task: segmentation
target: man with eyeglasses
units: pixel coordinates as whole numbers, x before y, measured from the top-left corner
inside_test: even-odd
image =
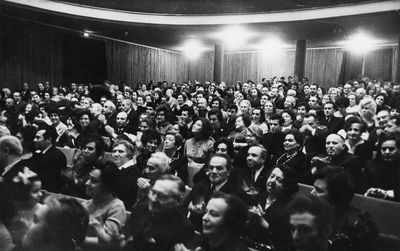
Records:
[[[121,237],[120,244],[123,250],[173,250],[173,246],[178,243],[186,243],[192,238],[194,231],[192,225],[185,215],[181,210],[180,205],[185,193],[185,186],[180,178],[172,175],[164,175],[155,181],[151,187],[148,194],[148,201],[142,202],[133,207],[131,216],[128,221],[123,231],[124,235]]]

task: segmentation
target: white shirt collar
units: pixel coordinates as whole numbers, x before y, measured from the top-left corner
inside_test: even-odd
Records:
[[[136,164],[136,160],[134,159],[132,159],[130,160],[124,164],[117,168],[120,170],[124,169],[128,167]]]

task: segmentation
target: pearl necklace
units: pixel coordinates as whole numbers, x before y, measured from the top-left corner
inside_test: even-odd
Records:
[[[286,164],[296,156],[298,152],[295,153],[291,155],[289,155],[286,153],[283,154],[277,159],[276,164]],[[282,163],[279,163],[280,161],[285,155],[287,159]]]

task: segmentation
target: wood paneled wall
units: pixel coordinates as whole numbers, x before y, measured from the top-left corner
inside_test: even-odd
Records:
[[[135,88],[137,83],[148,83],[151,79],[156,82],[165,80],[169,82],[176,82],[180,83],[187,80],[187,65],[182,54],[162,50],[139,46],[111,40],[106,40],[106,51],[107,61],[108,77],[112,82],[117,83],[123,81]]]
[[[19,89],[23,82],[34,83],[42,82],[47,80],[53,83],[61,83],[62,79],[62,50],[63,46],[62,37],[62,32],[53,28],[2,17],[0,17],[0,79],[2,87],[8,87],[12,89]]]

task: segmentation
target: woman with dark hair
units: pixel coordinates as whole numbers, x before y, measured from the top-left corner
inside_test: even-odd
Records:
[[[390,111],[391,107],[387,105],[388,101],[388,96],[384,93],[380,93],[376,95],[375,95],[374,99],[377,106],[376,114],[382,110],[386,110]]]
[[[260,105],[260,100],[261,94],[259,90],[255,88],[250,90],[250,94],[248,98],[248,99],[250,102],[252,107],[256,107]]]
[[[37,106],[33,103],[29,102],[22,108],[20,113],[18,116],[18,122],[19,126],[24,127],[28,125],[32,125],[35,119],[39,114],[39,112]]]
[[[90,173],[90,177],[86,184],[86,195],[92,199],[83,203],[83,205],[88,211],[90,220],[89,223],[89,227],[86,235],[85,244],[91,246],[99,248],[100,245],[110,246],[113,242],[119,238],[122,227],[125,223],[126,219],[126,212],[123,202],[114,196],[114,192],[117,191],[119,179],[118,169],[113,162],[98,162]]]
[[[226,194],[219,192],[212,195],[206,206],[205,213],[202,219],[202,242],[200,246],[196,248],[196,250],[209,251],[247,251],[249,250],[242,239],[245,234],[246,225],[248,218],[248,213],[246,204],[234,194]],[[189,251],[183,244],[177,244],[175,247],[175,251]]]
[[[171,112],[169,108],[165,106],[161,106],[156,109],[156,116],[157,126],[156,128],[157,130],[161,135],[164,138],[167,131],[173,128],[172,123],[172,116]]]
[[[81,245],[84,240],[89,221],[88,214],[81,204],[74,199],[62,197],[48,197],[45,201],[45,206],[36,213],[36,220],[30,227],[23,241],[22,250],[53,251],[74,251]]]
[[[224,137],[221,137],[215,141],[213,149],[214,149],[214,153],[217,153],[226,154],[231,158],[235,157],[234,156],[234,150],[232,141]]]
[[[369,215],[360,213],[359,210],[350,205],[350,203],[354,195],[354,188],[349,175],[344,168],[335,166],[325,166],[317,171],[314,175],[315,180],[314,184],[314,188],[310,193],[325,200],[326,200],[333,209],[334,219],[332,232],[330,236],[331,246],[330,250],[339,251],[376,250],[375,242],[379,234],[375,224],[372,220]]]
[[[303,143],[304,137],[298,130],[294,129],[285,132],[285,137],[283,143],[284,152],[277,154],[272,158],[271,165],[275,165],[282,164],[286,165],[296,172],[298,175],[299,179],[302,179],[310,167],[307,157],[301,150]]]
[[[252,124],[250,125],[254,125],[258,127],[262,130],[263,134],[269,133],[268,132],[268,126],[265,122],[265,115],[264,111],[260,108],[254,108],[252,111]]]
[[[137,157],[137,166],[141,174],[146,167],[147,161],[150,157],[152,153],[155,153],[158,147],[161,143],[162,142],[161,137],[157,130],[153,129],[149,129],[142,133],[141,139],[142,147]]]
[[[204,118],[199,118],[194,121],[192,128],[193,137],[189,139],[185,142],[184,151],[184,155],[188,160],[188,178],[185,183],[191,186],[193,185],[193,177],[199,170],[203,168],[209,155],[213,150],[214,139],[210,137],[212,132],[212,128],[210,123],[208,119]]]
[[[74,148],[79,148],[83,147],[83,143],[88,134],[88,133],[92,132],[91,128],[90,127],[91,115],[90,111],[86,110],[84,110],[79,113],[76,118],[77,122],[72,129],[66,131],[66,134],[68,138],[68,146]]]
[[[291,168],[283,164],[279,164],[272,167],[272,170],[266,182],[266,193],[260,196],[258,206],[251,209],[252,214],[249,226],[249,239],[258,242],[266,244],[272,244],[277,249],[289,246],[292,242],[288,217],[287,205],[292,201],[292,197],[298,190],[298,174]]]
[[[345,142],[349,153],[359,156],[361,160],[366,161],[372,158],[374,148],[374,144],[361,138],[362,133],[366,132],[367,126],[359,117],[355,116],[350,116],[352,117],[347,118],[345,122],[346,137]]]
[[[242,86],[243,86],[242,82],[238,81],[237,81],[235,85],[234,90],[237,91],[241,92],[242,90]]]

